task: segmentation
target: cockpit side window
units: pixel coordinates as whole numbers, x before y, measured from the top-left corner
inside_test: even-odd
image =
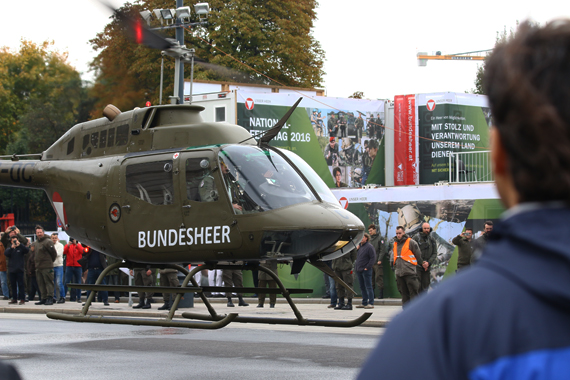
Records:
[[[186,185],[187,199],[189,200],[201,202],[213,202],[218,200],[218,194],[213,176],[210,170],[210,162],[208,158],[190,158],[186,160]]]
[[[173,179],[173,164],[172,160],[160,161],[128,165],[126,169],[126,188],[127,192],[137,198],[154,205],[168,205],[173,203],[174,192]]]

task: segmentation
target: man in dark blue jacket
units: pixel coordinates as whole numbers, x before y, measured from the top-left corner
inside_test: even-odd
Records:
[[[355,307],[359,308],[365,308],[370,309],[374,307],[374,294],[372,286],[372,280],[373,266],[376,261],[376,253],[374,247],[369,243],[370,237],[369,233],[365,233],[359,246],[355,265],[355,269],[361,290],[362,294],[362,304]]]
[[[494,126],[491,133],[491,146],[496,185],[507,211],[489,236],[488,242],[478,263],[460,272],[428,294],[420,296],[393,321],[365,364],[359,379],[377,378],[380,370],[382,379],[567,379],[570,373],[570,252],[567,242],[570,214],[570,87],[570,20],[558,20],[541,27],[523,23],[513,40],[496,47],[486,64],[484,83],[494,119]],[[410,349],[421,354],[410,359]]]

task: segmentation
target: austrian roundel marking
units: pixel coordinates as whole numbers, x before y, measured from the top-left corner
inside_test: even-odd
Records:
[[[110,208],[109,211],[109,216],[110,218],[113,223],[117,223],[120,220],[121,216],[121,209],[120,207],[117,203],[113,203]]]

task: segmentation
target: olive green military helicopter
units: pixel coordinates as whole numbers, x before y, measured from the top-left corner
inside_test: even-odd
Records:
[[[204,107],[196,105],[165,105],[144,107],[124,112],[110,104],[104,109],[102,118],[75,125],[43,153],[36,155],[0,157],[0,186],[44,189],[67,234],[95,249],[125,261],[108,266],[93,285],[70,285],[92,291],[79,316],[50,312],[47,317],[71,321],[215,329],[234,322],[311,325],[348,327],[359,325],[372,314],[366,313],[353,321],[311,320],[303,317],[290,297],[291,293],[311,293],[311,289],[286,289],[274,273],[258,264],[272,260],[291,263],[292,274],[298,273],[307,261],[353,291],[322,262],[339,257],[356,248],[364,233],[364,226],[358,218],[342,208],[327,186],[309,165],[293,152],[269,146],[271,139],[277,135],[301,100],[271,129],[255,139],[243,126],[204,122],[200,114]],[[87,314],[96,291],[145,291],[144,287],[102,285],[102,280],[108,272],[117,267],[143,267],[149,264],[156,267],[177,269],[187,275],[180,288],[153,287],[153,291],[178,294],[165,320],[92,316]],[[279,289],[243,288],[243,292],[280,293],[286,298],[295,315],[294,319],[245,317],[234,313],[218,315],[203,292],[230,292],[235,288],[198,286],[192,276],[202,269],[225,269],[263,270],[277,281]],[[186,313],[181,315],[192,320],[172,320],[183,293],[196,292],[208,308],[210,315]],[[187,263],[203,265],[187,270]]]

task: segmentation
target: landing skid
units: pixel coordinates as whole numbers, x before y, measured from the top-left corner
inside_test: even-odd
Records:
[[[304,318],[289,294],[296,293],[312,293],[311,289],[286,289],[276,274],[264,267],[255,264],[241,265],[224,265],[208,264],[194,268],[190,272],[181,266],[170,264],[164,264],[160,267],[176,269],[187,275],[179,288],[165,287],[152,287],[152,291],[172,293],[176,294],[172,307],[165,318],[151,319],[146,318],[88,315],[89,308],[95,297],[97,291],[146,291],[150,287],[138,286],[101,285],[103,278],[113,269],[126,266],[130,268],[142,266],[139,264],[118,262],[107,267],[100,275],[94,285],[69,284],[68,287],[92,290],[80,313],[75,315],[52,312],[47,313],[48,318],[67,321],[114,324],[193,328],[200,329],[217,329],[227,326],[230,322],[312,326],[341,327],[352,327],[360,325],[370,317],[373,313],[365,313],[353,320],[325,320]],[[281,294],[286,299],[296,318],[280,318],[239,316],[237,312],[221,315],[217,314],[213,306],[205,295],[203,291],[233,291],[237,290],[250,292]],[[202,287],[197,284],[193,277],[197,272],[206,269],[224,269],[259,270],[265,272],[276,281],[278,288],[240,288],[214,287]],[[193,321],[179,320],[173,320],[175,313],[183,294],[194,291],[201,299],[210,314],[202,314],[186,312],[182,313],[182,317]],[[193,286],[187,286],[191,282]]]

